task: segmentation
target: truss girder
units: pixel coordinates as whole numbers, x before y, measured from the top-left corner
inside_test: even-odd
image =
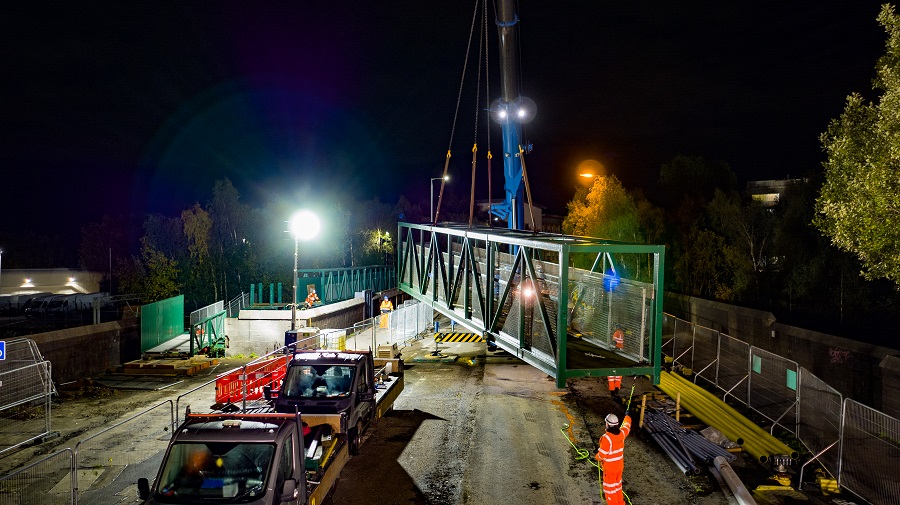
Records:
[[[517,230],[447,226],[440,227],[400,223],[398,229],[398,286],[404,291],[521,359],[555,377],[560,388],[569,377],[619,375],[649,375],[658,382],[661,365],[662,298],[664,246],[632,244],[590,238],[537,233]],[[576,346],[595,345],[615,358],[607,361],[611,366],[596,368],[579,363],[569,366],[570,356],[577,357],[569,349],[572,338],[579,338]],[[629,269],[613,265],[614,259],[633,257],[643,260],[642,279],[618,278],[618,272]],[[609,333],[614,321],[627,327],[627,345],[616,348]],[[587,306],[584,293],[589,289],[596,291],[598,282],[610,291],[604,296],[593,296],[603,302],[598,306]],[[577,308],[579,321],[597,333],[583,336],[570,325]],[[589,257],[584,267],[578,269],[573,258]],[[601,259],[610,272],[594,272]]]

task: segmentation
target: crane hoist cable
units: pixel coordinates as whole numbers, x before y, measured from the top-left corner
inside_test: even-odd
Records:
[[[490,93],[489,62],[489,50],[488,6],[488,0],[483,1],[483,32],[485,40],[484,51],[484,57],[486,100],[486,109],[490,109]],[[492,220],[491,218],[492,192],[491,187],[492,181],[491,158],[492,160],[491,147],[491,120],[488,114],[485,118],[487,125],[487,158],[488,202],[488,225],[490,228]]]
[[[522,174],[525,185],[527,200],[528,205],[530,210],[529,213],[531,220],[531,227],[532,231],[537,231],[535,226],[534,213],[534,209],[532,201],[530,187],[525,164],[523,147],[522,149],[521,143],[518,147],[520,159],[522,167]]]
[[[479,119],[479,107],[478,103],[480,99],[481,85],[481,72],[483,60],[481,51],[485,46],[487,33],[481,29],[479,40],[479,62],[477,67],[476,90],[474,124],[474,140],[472,150],[472,162],[469,214],[468,226],[471,230],[473,223],[474,212],[477,158],[478,123]]]
[[[455,130],[461,99],[472,41],[474,30],[475,22],[477,18],[479,2],[482,0],[476,0],[471,24],[470,25],[470,30],[461,78],[458,93],[456,106],[452,123],[450,138],[443,171],[438,201],[434,216],[434,221],[430,224],[433,226],[437,223],[439,215],[448,169]]]

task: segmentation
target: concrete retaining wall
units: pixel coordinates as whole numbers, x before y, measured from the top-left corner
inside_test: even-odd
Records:
[[[900,356],[900,351],[779,323],[771,312],[734,306],[718,302],[680,295],[666,294],[664,304],[666,312],[701,326],[710,328],[796,362],[836,389],[843,395],[893,416],[897,416],[896,407],[890,406],[897,401],[884,401],[890,394],[895,394],[900,387],[898,373],[885,374],[883,361],[886,356]],[[886,409],[894,410],[893,414]]]
[[[116,368],[126,362],[140,358],[140,328],[138,319],[135,318],[93,325],[83,326],[26,336],[35,341],[43,357],[52,363],[52,377],[55,383],[59,384],[97,375]]]
[[[283,346],[285,332],[291,328],[291,310],[241,310],[238,319],[230,318],[226,319],[225,332],[229,340],[229,347],[226,354],[232,356],[240,354],[248,356],[252,353],[261,355]],[[351,327],[364,319],[365,303],[364,299],[352,299],[311,309],[297,311],[297,327],[305,327],[334,328],[339,329]]]

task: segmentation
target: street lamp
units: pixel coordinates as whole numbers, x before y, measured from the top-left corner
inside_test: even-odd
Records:
[[[430,193],[431,195],[430,212],[431,217],[430,222],[432,224],[434,224],[434,199],[433,197],[434,181],[442,180],[447,181],[449,180],[449,175],[444,175],[446,176],[435,178],[431,178],[430,183]]]
[[[295,241],[293,278],[293,298],[292,309],[291,330],[296,330],[296,313],[298,300],[297,293],[298,269],[298,255],[299,241],[306,241],[315,237],[318,233],[320,229],[320,222],[317,216],[308,210],[302,210],[295,213],[288,222],[289,230]]]

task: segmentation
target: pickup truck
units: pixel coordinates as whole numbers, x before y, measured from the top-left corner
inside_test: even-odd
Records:
[[[157,476],[152,485],[146,477],[138,480],[139,496],[148,504],[207,503],[242,503],[265,504],[286,503],[320,505],[331,490],[350,455],[358,453],[363,431],[392,408],[394,401],[403,388],[402,362],[388,359],[376,375],[376,362],[371,352],[347,351],[298,351],[286,358],[279,358],[286,368],[276,375],[285,377],[280,384],[264,386],[265,402],[248,404],[243,412],[201,414],[189,413],[170,441]]]

